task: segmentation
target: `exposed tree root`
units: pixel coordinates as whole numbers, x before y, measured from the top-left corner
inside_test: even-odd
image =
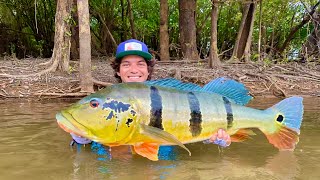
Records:
[[[30,77],[39,76],[52,72],[53,72],[56,70],[57,66],[58,65],[56,64],[59,63],[54,61],[50,67],[41,71],[36,73],[27,74],[11,75],[13,74],[2,73],[1,72],[0,77],[5,77],[10,78],[21,79]]]

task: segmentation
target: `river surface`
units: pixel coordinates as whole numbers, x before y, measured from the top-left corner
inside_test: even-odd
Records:
[[[163,155],[162,160],[154,162],[140,156],[128,154],[118,155],[111,153],[104,147],[96,148],[99,144],[83,146],[70,146],[71,136],[58,127],[55,118],[55,114],[76,100],[62,101],[53,100],[47,101],[32,102],[17,100],[0,100],[0,179],[16,180],[37,179],[113,179],[181,179],[185,180],[204,179],[320,179],[320,98],[304,98],[304,118],[301,128],[300,140],[294,152],[280,152],[269,143],[263,134],[256,131],[257,135],[251,139],[242,143],[233,143],[227,149],[219,149],[216,145],[210,144],[196,143],[186,145],[192,153],[191,158],[186,151],[178,147],[173,150],[170,155]],[[274,98],[257,98],[248,105],[262,110],[281,100]]]

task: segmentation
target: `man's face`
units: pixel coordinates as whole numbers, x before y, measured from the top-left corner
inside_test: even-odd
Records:
[[[122,82],[142,82],[146,81],[149,75],[147,63],[146,63],[145,59],[139,56],[135,55],[130,55],[123,57],[121,61],[119,72],[117,72],[117,75],[121,77]]]

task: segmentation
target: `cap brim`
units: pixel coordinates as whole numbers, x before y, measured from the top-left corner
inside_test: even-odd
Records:
[[[116,55],[116,59],[120,59],[124,57],[124,56],[131,55],[137,55],[142,57],[146,60],[151,60],[152,56],[150,53],[148,53],[141,51],[133,50],[129,50],[131,51],[125,51],[120,53]]]

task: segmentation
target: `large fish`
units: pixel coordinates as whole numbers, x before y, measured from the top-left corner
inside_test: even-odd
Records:
[[[298,136],[303,114],[302,97],[290,97],[265,110],[254,109],[244,106],[252,98],[242,84],[228,78],[217,78],[203,87],[190,83],[183,83],[175,79],[168,79],[149,81],[142,83],[124,83],[113,85],[86,97],[70,107],[62,111],[56,115],[57,122],[66,132],[78,135],[108,146],[132,145],[134,152],[155,161],[158,160],[159,145],[178,145],[187,150],[191,156],[191,152],[183,144],[207,140],[220,128],[225,129],[234,143],[246,140],[253,132],[247,128],[258,128],[265,134],[270,143],[281,150],[293,150],[298,141]]]

